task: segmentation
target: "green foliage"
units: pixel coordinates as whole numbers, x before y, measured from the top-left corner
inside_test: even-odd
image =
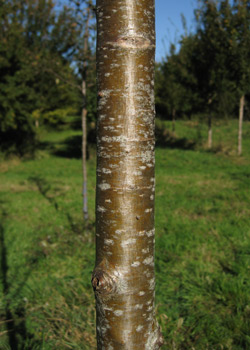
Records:
[[[233,18],[232,9],[228,1],[220,1],[219,5],[215,2],[211,2],[201,1],[201,7],[196,13],[198,27],[197,34],[198,40],[194,54],[195,58],[194,65],[194,69],[198,84],[198,88],[202,97],[202,101],[206,110],[219,118],[231,115],[235,106],[238,101],[234,87],[234,83],[230,76],[229,67],[229,57],[232,58],[232,53],[230,50],[230,40],[232,40],[231,30]]]
[[[76,115],[77,110],[71,107],[67,107],[69,108],[62,108],[47,112],[42,115],[43,121],[47,124],[54,126],[56,126],[60,124],[64,124],[67,123],[67,120],[69,116]]]
[[[0,124],[1,150],[9,153],[13,152],[23,155],[29,150],[35,150],[35,126],[39,125],[44,121],[57,125],[63,123],[67,115],[72,113],[81,115],[81,81],[79,84],[79,75],[76,71],[76,62],[75,57],[76,47],[80,53],[79,34],[75,27],[76,19],[68,6],[55,6],[55,1],[31,0],[26,2],[15,0],[8,0],[0,6],[0,42],[0,73],[1,77],[0,88]],[[88,96],[87,106],[90,110],[89,115],[92,121],[95,117],[95,106],[93,102],[94,92]],[[93,81],[93,73],[89,78]],[[95,91],[93,83],[91,91]]]
[[[192,34],[186,34],[181,38],[179,51],[173,50],[174,46],[170,43],[170,52],[165,61],[157,65],[156,78],[156,107],[157,115],[164,119],[171,119],[174,109],[178,119],[198,115],[212,115],[218,119],[225,119],[232,115],[237,116],[239,107],[239,97],[249,93],[250,79],[250,48],[249,44],[250,38],[250,20],[249,1],[242,0],[231,2],[227,0],[213,1],[202,0],[197,2],[197,7],[195,11],[196,29]],[[250,107],[248,97],[246,109]]]
[[[157,316],[162,328],[165,341],[164,349],[178,349],[241,350],[249,348],[249,268],[250,264],[249,219],[250,125],[246,122],[243,137],[245,154],[239,159],[233,149],[232,139],[236,143],[235,120],[214,126],[214,142],[216,147],[221,145],[220,153],[208,152],[201,148],[197,150],[183,147],[179,144],[164,145],[156,149],[156,298]],[[0,349],[88,350],[96,348],[95,335],[94,298],[90,281],[95,258],[94,233],[95,177],[95,155],[93,150],[87,164],[89,185],[88,189],[90,224],[86,228],[82,221],[81,174],[81,159],[75,156],[81,143],[81,131],[47,131],[43,130],[42,141],[37,160],[21,161],[17,159],[2,161],[0,167],[0,191],[1,195],[0,212],[0,258],[1,262],[0,315]],[[193,121],[177,122],[175,139],[196,140],[198,122]],[[157,129],[164,133],[170,122],[157,122]],[[223,153],[230,145],[232,151]],[[200,131],[203,138],[206,126]]]
[[[233,80],[235,84],[235,90],[237,91],[239,98],[242,95],[250,92],[250,64],[249,66],[250,54],[249,44],[250,38],[250,5],[249,1],[245,0],[235,0],[232,9],[233,14],[232,18],[230,42],[230,48],[231,54],[229,58],[229,62],[231,70],[230,72]]]
[[[198,37],[191,35],[182,39],[182,43],[180,51],[177,54],[173,45],[171,46],[170,55],[167,57],[165,62],[157,66],[156,75],[156,111],[158,116],[164,119],[173,119],[175,114],[177,118],[190,118],[192,114],[197,113],[200,97],[197,91],[197,78],[194,73],[193,51]]]

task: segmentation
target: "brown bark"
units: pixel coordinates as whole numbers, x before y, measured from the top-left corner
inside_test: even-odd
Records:
[[[240,99],[239,116],[239,121],[238,138],[238,155],[241,155],[242,153],[242,129],[243,123],[244,107],[245,97],[243,94]]]
[[[82,112],[82,161],[83,181],[83,193],[82,191],[83,197],[83,211],[84,221],[88,220],[88,209],[87,190],[87,170],[86,166],[87,150],[87,121],[86,123],[87,115],[87,111],[86,107],[83,107]]]
[[[175,120],[176,114],[176,110],[177,109],[173,108],[172,113],[172,132],[175,133],[175,122],[176,118]]]
[[[212,118],[211,114],[209,114],[208,121],[208,148],[211,149],[212,147]]]
[[[154,197],[155,193],[154,158],[154,62],[155,41],[154,20],[154,0],[97,0],[97,60],[98,106],[97,156],[96,233],[96,266],[91,279],[96,298],[97,326],[97,344],[98,350],[110,349],[149,350],[158,350],[162,342],[154,311],[154,289],[155,285],[154,262]]]

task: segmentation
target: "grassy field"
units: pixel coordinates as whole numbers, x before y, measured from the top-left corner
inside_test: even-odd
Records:
[[[233,122],[214,126],[214,151],[207,151],[201,141],[206,139],[206,129],[193,122],[178,122],[176,126],[176,136],[160,143],[156,150],[156,301],[157,316],[166,342],[161,349],[182,350],[231,350],[250,349],[250,123],[244,123],[243,156],[236,156],[237,136],[237,123]],[[22,161],[18,159],[2,160],[0,166],[0,259],[1,263],[0,314],[0,350],[62,350],[66,349],[89,350],[95,349],[94,298],[90,283],[94,262],[95,151],[91,150],[88,162],[88,188],[90,219],[88,226],[84,226],[82,218],[80,139],[80,131],[66,131],[57,132],[43,132],[36,159]],[[172,127],[166,123],[160,127],[165,136],[165,127]]]

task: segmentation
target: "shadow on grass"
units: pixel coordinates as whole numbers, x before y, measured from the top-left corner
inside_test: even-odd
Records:
[[[71,136],[60,142],[51,142],[47,141],[43,142],[40,142],[37,148],[40,150],[45,150],[54,155],[59,157],[75,159],[81,159],[82,155],[82,136],[80,135],[74,135],[76,136]],[[94,145],[94,141],[90,140],[88,140],[87,149],[87,159],[89,159],[89,145],[93,146]]]
[[[82,137],[80,133],[80,135],[76,135],[68,137],[62,140],[58,140],[52,141],[54,140],[46,141],[39,141],[36,146],[36,150],[45,151],[53,155],[59,156],[60,157],[81,159],[81,149]]]
[[[50,153],[53,153],[56,148],[57,142],[43,141],[39,141],[38,146],[37,144],[37,148],[38,150],[47,151]]]
[[[53,151],[53,154],[60,157],[69,158],[73,158],[80,159],[82,154],[81,149],[82,143],[82,139],[81,135],[76,135],[68,138],[62,142],[60,144],[60,148],[56,150]]]
[[[8,253],[6,245],[5,231],[4,228],[3,223],[7,216],[7,212],[3,210],[0,214],[1,221],[0,228],[0,252],[1,274],[1,279],[3,292],[4,304],[4,322],[1,323],[5,325],[8,339],[9,347],[12,350],[32,350],[32,348],[27,345],[27,340],[29,343],[31,339],[32,341],[32,336],[27,332],[26,325],[25,309],[24,305],[20,304],[15,308],[13,309],[11,303],[17,299],[33,269],[29,269],[24,276],[22,281],[18,285],[14,291],[14,294],[12,290],[11,292],[12,286],[11,282],[8,279],[8,272],[9,268],[8,263]],[[15,277],[19,275],[18,270],[15,274]]]
[[[8,337],[9,343],[10,348],[13,350],[18,350],[17,332],[16,329],[15,320],[10,309],[10,302],[7,297],[9,289],[9,285],[7,279],[8,268],[7,261],[7,250],[5,244],[4,228],[3,227],[1,223],[0,226],[0,233],[1,255],[1,273],[2,275],[3,293],[6,300],[5,309],[5,320]],[[24,326],[24,334],[25,332],[25,324]]]
[[[193,140],[190,140],[186,138],[179,138],[173,133],[172,133],[165,129],[166,130],[160,130],[160,131],[156,129],[156,147],[163,148],[168,148],[186,150],[193,150],[197,146],[197,142]]]
[[[49,203],[53,205],[56,211],[60,210],[59,209],[58,203],[56,199],[60,195],[56,195],[52,196],[49,192],[53,189],[51,185],[46,179],[41,176],[34,176],[29,178],[29,181],[33,182],[37,187],[40,193]],[[81,222],[76,222],[70,214],[70,213],[66,212],[65,215],[69,224],[71,231],[77,234],[80,234],[84,232],[84,230],[90,230],[90,231],[94,229],[95,223],[88,220],[86,222],[83,218]]]
[[[46,151],[53,155],[60,157],[66,158],[81,159],[82,155],[82,133],[70,136],[60,140],[54,141],[40,141],[36,148],[39,150]],[[90,148],[94,148],[96,141],[96,134],[95,129],[91,129],[88,131],[87,142],[87,159],[89,159]]]
[[[156,140],[156,147],[163,148],[168,148],[186,150],[194,150],[196,146],[196,142],[185,138],[174,138],[176,139],[160,140]]]
[[[54,155],[65,158],[70,158],[81,159],[82,155],[82,135],[77,135],[69,137],[62,142],[61,141],[60,146],[58,149],[54,149],[52,152]],[[92,131],[88,133],[87,147],[86,154],[87,161],[89,159],[90,155],[90,148],[94,147],[95,143],[95,135],[94,131]]]
[[[37,187],[42,196],[50,203],[54,206],[57,211],[58,209],[58,204],[55,199],[55,197],[49,196],[48,192],[51,190],[51,186],[43,177],[39,176],[34,176],[29,178],[29,181],[33,182]]]

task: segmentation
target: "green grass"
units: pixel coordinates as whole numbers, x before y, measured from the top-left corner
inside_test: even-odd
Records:
[[[250,349],[250,168],[250,123],[244,123],[243,157],[236,157],[237,141],[237,122],[229,122],[225,125],[217,125],[214,130],[214,149],[208,152],[203,146],[206,140],[206,128],[202,126],[202,138],[204,142],[197,143],[197,124],[189,122],[177,122],[175,143],[156,149],[156,303],[157,317],[161,325],[165,341],[163,349],[179,350],[188,349],[224,349]],[[80,141],[80,132],[66,130],[58,132],[43,132],[41,147],[35,160],[21,161],[15,158],[0,162],[0,258],[1,262],[0,317],[0,349],[33,350],[95,349],[94,298],[90,282],[95,257],[94,238],[95,164],[95,151],[91,150],[88,165],[88,188],[90,219],[89,227],[84,227],[82,217]],[[184,138],[195,143],[194,147],[190,148],[176,141]]]

